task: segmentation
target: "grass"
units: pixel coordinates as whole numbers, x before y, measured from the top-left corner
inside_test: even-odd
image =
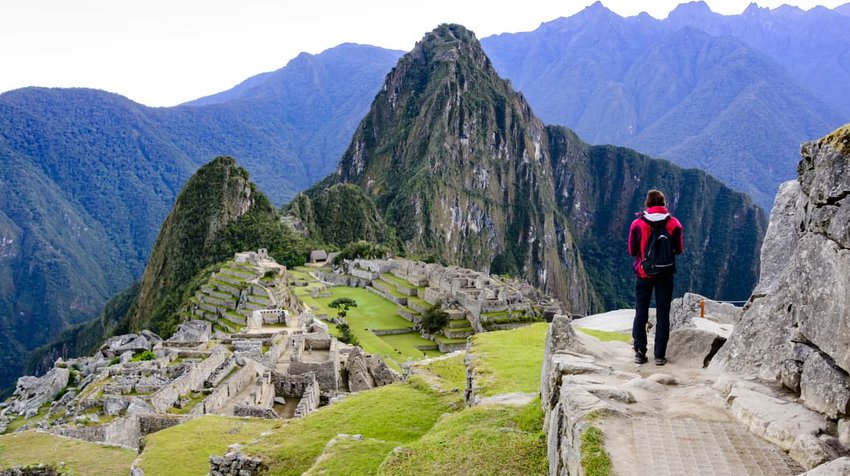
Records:
[[[369,474],[374,474],[374,469],[378,468],[388,453],[393,450],[395,443],[374,439],[366,439],[358,440],[345,438],[335,441],[331,448],[325,450],[322,460],[318,462],[306,472],[304,476],[319,475],[350,476]]]
[[[199,403],[203,401],[206,397],[205,393],[199,392],[193,392],[187,396],[189,397],[189,402],[181,408],[173,407],[175,406],[170,407],[166,410],[168,414],[183,415],[188,414]],[[231,369],[231,374],[233,371]]]
[[[548,324],[543,322],[508,331],[499,331],[477,334],[471,337],[473,360],[472,364],[476,382],[481,388],[479,392],[480,396],[489,396],[506,393],[517,392],[529,393],[540,391],[540,371],[542,364],[544,347]]]
[[[382,289],[397,298],[405,298],[409,297],[409,296],[398,291],[396,287],[392,283],[385,280],[381,279],[385,285]]]
[[[394,447],[411,443],[430,430],[441,415],[449,410],[448,399],[434,392],[420,379],[413,378],[407,383],[399,383],[352,395],[338,403],[322,408],[302,419],[285,421],[270,435],[244,449],[245,453],[261,456],[269,465],[269,475],[299,475],[311,468],[327,443],[339,433],[360,434],[366,438],[388,442]],[[388,446],[368,445],[358,449],[357,460],[373,462],[386,457]],[[358,472],[348,474],[375,474],[377,468],[360,467]]]
[[[381,279],[387,282],[394,284],[399,285],[407,289],[417,289],[417,286],[414,285],[403,279],[389,273],[381,274]]]
[[[435,426],[433,430],[414,443],[391,454],[380,468],[378,474],[385,475],[435,474],[492,475],[548,475],[547,464],[546,442],[542,432],[543,417],[539,399],[523,407],[503,406],[481,406],[468,408],[458,413],[445,416]]]
[[[581,453],[581,465],[586,476],[607,476],[613,474],[612,463],[610,457],[604,449],[604,437],[602,431],[595,427],[591,426],[583,433],[582,432],[580,449]]]
[[[228,446],[234,443],[245,444],[258,437],[261,433],[273,431],[283,425],[280,421],[257,419],[244,419],[229,417],[207,415],[149,435],[145,437],[145,447],[140,458],[140,466],[147,476],[167,475],[172,476],[193,476],[207,473],[209,469],[209,456],[225,454]],[[126,474],[129,463],[121,470],[110,474]]]
[[[419,307],[424,308],[422,309],[427,309],[431,307],[431,304],[426,301],[425,300],[415,296],[409,296],[408,299],[408,306],[409,308],[411,303],[415,303],[419,305]]]
[[[599,330],[581,327],[577,327],[578,330],[603,342],[614,341],[620,341],[631,345],[632,339],[631,335],[623,332],[609,331]]]
[[[50,409],[50,404],[46,403],[40,407],[37,413],[30,418],[26,418],[23,416],[19,416],[14,419],[8,424],[4,434],[9,434],[14,432],[24,426],[24,425],[42,420],[48,413]],[[0,451],[0,455],[2,455],[2,451]]]
[[[328,304],[337,298],[346,297],[354,299],[358,305],[349,309],[346,317],[353,332],[366,352],[381,354],[386,358],[388,365],[399,371],[402,363],[410,359],[414,360],[435,354],[416,349],[416,345],[432,345],[433,343],[413,333],[394,336],[377,336],[369,330],[373,329],[384,330],[409,328],[412,324],[396,314],[398,305],[362,288],[338,286],[327,288],[331,295],[329,297],[317,298],[310,297],[308,292],[298,293],[300,299],[314,310],[314,314],[336,315],[336,310],[328,307]],[[337,335],[336,330],[332,328],[332,334]]]
[[[135,451],[117,447],[105,446],[79,440],[59,437],[54,435],[32,431],[28,431],[8,435],[0,436],[0,468],[8,468],[14,466],[36,465],[40,463],[58,466],[60,462],[64,462],[64,471],[68,474],[100,476],[110,476],[128,473],[130,465],[136,456]]]
[[[463,354],[459,354],[448,358],[432,361],[421,366],[423,368],[440,379],[440,387],[445,391],[450,391],[455,388],[461,390],[465,388],[466,384],[466,371]]]

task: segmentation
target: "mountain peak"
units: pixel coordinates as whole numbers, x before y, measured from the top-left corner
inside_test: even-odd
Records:
[[[703,19],[713,14],[713,13],[709,6],[703,1],[695,1],[681,4],[671,11],[667,18],[670,20],[688,20],[690,21]]]
[[[588,6],[580,12],[575,15],[585,20],[597,20],[602,19],[606,20],[615,17],[620,17],[616,13],[604,6],[601,1],[596,1],[596,2]]]

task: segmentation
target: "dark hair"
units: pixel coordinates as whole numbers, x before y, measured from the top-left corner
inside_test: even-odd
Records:
[[[665,195],[660,191],[655,189],[651,189],[647,194],[645,204],[647,208],[655,206],[666,206],[666,200]]]

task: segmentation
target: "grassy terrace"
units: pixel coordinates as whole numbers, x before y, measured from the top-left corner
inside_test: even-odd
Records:
[[[389,282],[385,280],[381,279],[386,286],[383,290],[398,298],[406,298],[409,296],[402,293],[397,290],[393,283]]]
[[[431,307],[431,304],[424,300],[418,297],[414,296],[409,296],[408,299],[408,305],[409,307],[410,303],[415,303],[421,305],[419,306],[426,309]]]
[[[477,384],[481,386],[480,394],[485,397],[504,393],[517,392],[532,393],[540,390],[540,371],[542,364],[544,347],[548,324],[539,323],[508,331],[499,331],[477,334],[471,337],[474,360],[473,365]]]
[[[315,314],[336,315],[336,310],[328,307],[329,303],[340,297],[348,297],[357,300],[358,307],[349,309],[347,319],[352,329],[366,352],[382,354],[390,365],[398,370],[401,364],[409,359],[415,359],[434,355],[436,351],[421,351],[415,348],[420,345],[433,345],[433,343],[414,333],[389,336],[377,336],[370,331],[374,329],[385,330],[411,328],[411,323],[397,314],[397,305],[371,292],[361,288],[336,286],[327,288],[331,297],[312,298],[304,288],[297,288],[296,293],[303,302],[312,308]]]
[[[419,379],[412,379],[411,383],[400,383],[353,395],[338,403],[321,409],[303,419],[289,420],[260,441],[245,448],[245,453],[261,455],[269,464],[269,475],[300,475],[311,468],[327,443],[339,433],[364,435],[365,442],[342,445],[336,448],[328,465],[337,470],[327,474],[376,474],[376,464],[383,460],[392,448],[413,442],[429,431],[442,414],[451,410],[451,399],[458,397],[452,393],[446,396],[436,393]],[[360,466],[344,463],[349,459]]]
[[[405,280],[389,273],[381,274],[381,279],[387,282],[394,284],[399,285],[407,289],[417,289],[417,287]]]
[[[541,431],[543,421],[538,400],[523,407],[492,405],[465,408],[462,399],[465,377],[464,355],[459,354],[417,365],[416,374],[407,381],[355,394],[300,419],[270,420],[207,415],[147,436],[137,464],[150,476],[166,475],[175,476],[207,474],[210,455],[223,455],[233,443],[244,444],[243,453],[261,457],[269,469],[262,474],[279,475],[319,474],[352,475],[466,474],[471,475],[546,475],[546,443]],[[0,437],[0,467],[16,464],[65,461],[70,474],[114,475],[126,473],[136,453],[30,432]],[[529,344],[528,328],[496,333],[500,348],[515,350],[508,358],[525,362],[528,355],[536,355],[539,347]],[[526,382],[504,382],[507,391],[525,391]],[[335,439],[339,433],[363,435],[363,440]],[[539,366],[533,373],[539,375]]]
[[[0,468],[8,468],[14,466],[36,465],[40,463],[58,466],[61,461],[65,463],[63,474],[68,474],[100,476],[110,476],[128,473],[130,465],[136,456],[136,452],[123,448],[107,446],[31,431],[0,436]],[[198,472],[193,474],[203,474]]]
[[[284,424],[279,421],[260,419],[249,419],[207,415],[147,436],[145,438],[145,449],[141,456],[140,465],[146,475],[154,476],[158,475],[187,476],[206,474],[209,470],[209,455],[223,455],[230,444],[237,443],[245,444],[256,438],[263,432],[273,431]],[[126,474],[129,467],[129,461],[122,469],[108,474]],[[91,474],[82,472],[78,474]]]

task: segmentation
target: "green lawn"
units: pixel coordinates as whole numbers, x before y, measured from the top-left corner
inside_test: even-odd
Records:
[[[32,431],[28,431],[0,436],[0,470],[15,466],[36,465],[40,463],[53,465],[59,467],[60,461],[65,463],[63,474],[102,476],[111,476],[129,473],[130,466],[137,454],[133,451],[119,447],[96,445],[98,444]]]
[[[445,391],[450,391],[453,389],[463,390],[466,386],[466,371],[463,354],[457,354],[457,355],[447,358],[432,361],[426,364],[420,366],[441,380],[440,385],[441,389]]]
[[[237,443],[245,444],[258,437],[261,433],[273,431],[283,425],[282,421],[240,418],[207,415],[149,435],[145,437],[145,449],[141,456],[141,466],[146,476],[192,476],[206,474],[209,470],[209,455],[223,455],[230,444]],[[127,474],[126,470],[109,474]]]
[[[358,467],[351,465],[347,474],[376,474],[377,467],[367,467],[385,458],[389,449],[413,442],[430,430],[441,415],[449,410],[448,399],[437,394],[419,379],[414,378],[408,383],[399,383],[352,395],[338,403],[322,408],[302,419],[285,421],[278,429],[256,443],[246,446],[244,453],[261,456],[269,465],[269,475],[299,475],[311,468],[327,443],[338,434],[359,434],[366,438],[391,443],[387,445],[374,442],[357,447],[355,460],[367,465]]]
[[[548,328],[548,323],[538,323],[507,331],[497,331],[477,334],[471,337],[472,342],[473,366],[477,385],[481,386],[479,395],[486,396],[515,392],[532,393],[540,390],[540,377],[545,339]]]
[[[382,465],[378,474],[383,475],[530,475],[548,475],[546,443],[542,430],[543,416],[538,399],[523,407],[503,406],[483,406],[468,408],[460,412],[443,417],[430,432],[417,441],[391,454]]]
[[[346,317],[355,335],[366,352],[382,354],[389,365],[399,371],[401,364],[409,359],[419,359],[426,355],[431,357],[436,353],[431,351],[422,352],[414,347],[418,345],[434,345],[431,341],[422,338],[414,333],[391,336],[377,336],[371,332],[371,329],[385,330],[410,328],[412,324],[397,314],[397,305],[377,295],[362,288],[337,286],[327,288],[332,296],[321,298],[311,298],[307,292],[299,293],[299,298],[313,309],[314,314],[336,315],[336,310],[328,307],[329,303],[340,296],[354,299],[358,305],[350,309]]]

